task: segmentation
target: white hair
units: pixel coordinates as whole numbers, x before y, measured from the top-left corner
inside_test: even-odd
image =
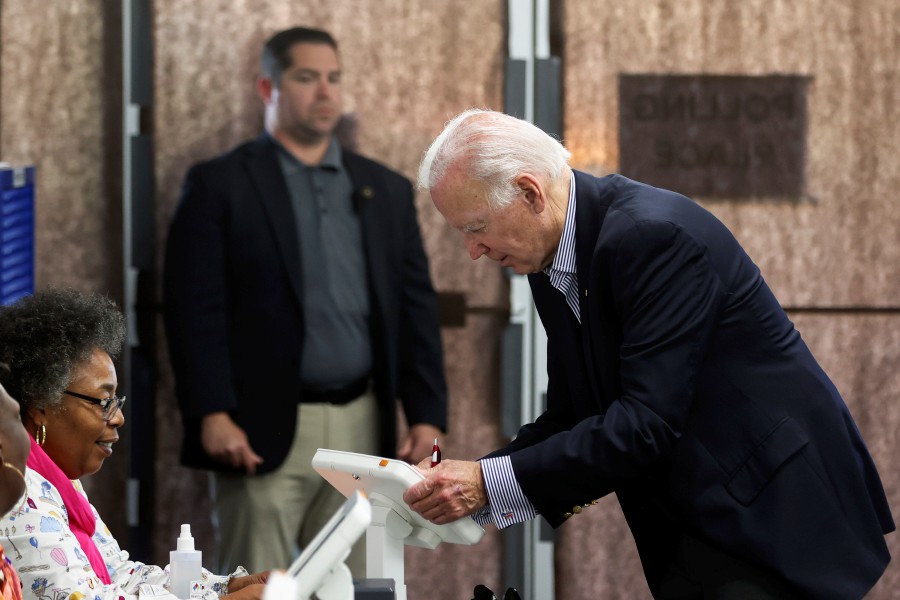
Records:
[[[429,190],[441,180],[452,166],[459,164],[467,176],[484,184],[489,206],[496,210],[510,204],[520,191],[514,182],[523,172],[545,177],[548,183],[554,182],[566,172],[570,153],[560,142],[529,122],[498,112],[479,109],[469,109],[450,120],[425,153],[419,168],[418,189]]]

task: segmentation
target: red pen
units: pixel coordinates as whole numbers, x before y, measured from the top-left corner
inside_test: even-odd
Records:
[[[433,448],[431,460],[431,467],[437,466],[441,461],[441,451],[438,445],[438,440],[439,439],[435,438]]]

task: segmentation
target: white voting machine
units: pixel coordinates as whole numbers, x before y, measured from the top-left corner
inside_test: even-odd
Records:
[[[349,497],[361,490],[371,503],[371,522],[366,530],[366,578],[394,579],[397,600],[406,600],[406,590],[404,582],[404,544],[419,547],[434,549],[442,542],[470,545],[480,541],[484,533],[483,529],[468,517],[446,525],[433,524],[411,510],[402,497],[406,489],[425,478],[416,468],[402,461],[355,453],[324,449],[319,449],[312,460],[312,466],[341,493]]]

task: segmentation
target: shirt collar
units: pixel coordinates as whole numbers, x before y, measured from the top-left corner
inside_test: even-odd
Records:
[[[551,265],[545,268],[543,271],[549,275],[552,271],[556,271],[575,274],[576,270],[575,236],[576,222],[575,216],[576,208],[575,180],[573,171],[570,176],[570,184],[569,201],[565,218],[564,226],[557,252]]]
[[[268,137],[276,146],[282,159],[282,163],[286,168],[286,172],[293,172],[305,167],[314,168],[326,168],[331,170],[340,171],[343,169],[341,147],[334,136],[331,137],[328,147],[322,159],[318,165],[308,165],[299,160],[291,153],[273,136],[267,132]]]
[[[332,136],[328,147],[319,165],[321,167],[326,167],[338,170],[342,170],[342,155],[340,146],[336,138]]]

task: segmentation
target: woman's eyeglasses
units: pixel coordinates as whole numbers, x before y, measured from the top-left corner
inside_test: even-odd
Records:
[[[113,395],[112,397],[101,399],[67,390],[63,393],[84,400],[101,407],[104,420],[109,421],[124,404],[126,397],[120,397]]]

